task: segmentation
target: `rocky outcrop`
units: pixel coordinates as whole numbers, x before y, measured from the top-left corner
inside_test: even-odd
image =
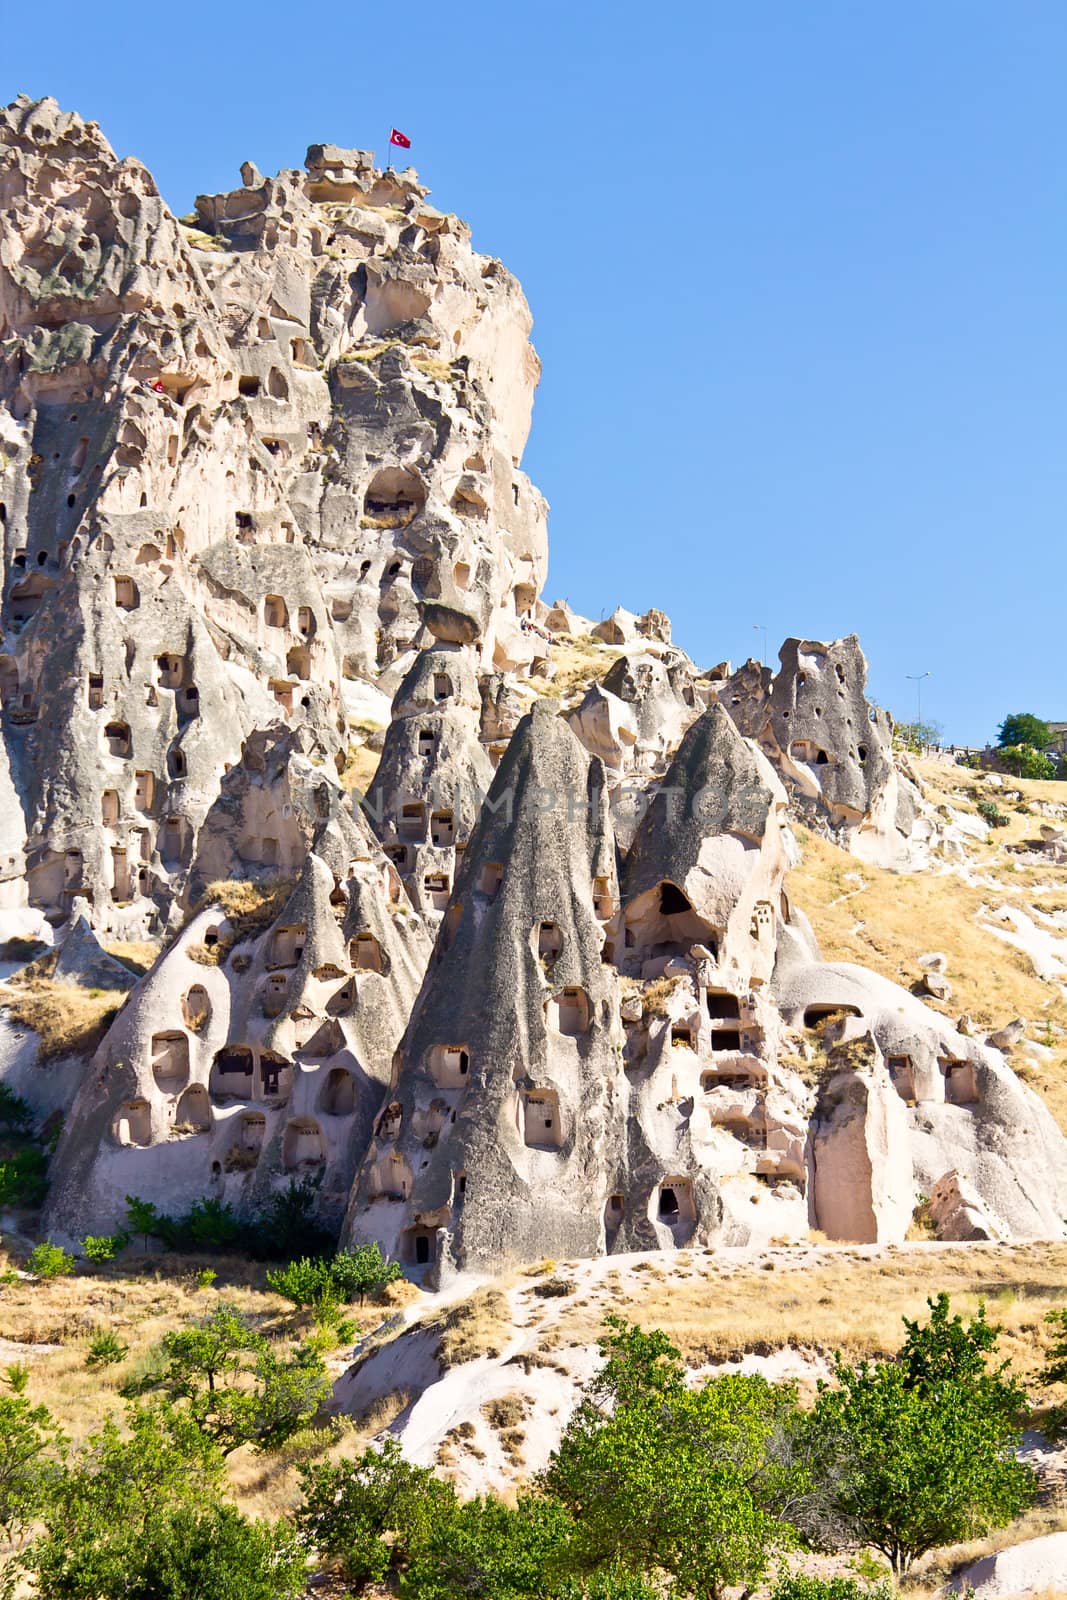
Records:
[[[359,1176],[345,1230],[350,1239],[378,1239],[411,1269],[436,1279],[454,1269],[495,1264],[510,1257],[590,1255],[605,1248],[605,1220],[625,1132],[625,1100],[615,971],[601,956],[617,896],[612,839],[601,771],[546,703],[520,724],[497,774],[457,876],[426,981],[401,1048],[394,1083]]]
[[[173,1212],[211,1195],[253,1220],[295,1182],[313,1190],[318,1220],[348,1240],[375,1239],[426,1282],[519,1259],[806,1237],[897,1241],[921,1212],[944,1239],[1064,1237],[1067,1145],[1041,1103],[1010,1069],[1014,1024],[980,1042],[907,991],[856,966],[821,963],[809,925],[788,897],[793,816],[873,860],[916,865],[936,824],[893,759],[890,720],[865,699],[866,665],[856,640],[785,642],[780,668],[700,669],[675,645],[664,613],[617,610],[600,624],[540,597],[547,561],[544,501],[519,469],[539,369],[522,291],[498,261],[473,251],[467,226],[433,207],[413,171],[378,170],[370,152],[313,144],[302,167],[265,177],[246,162],[238,189],[198,198],[195,219],[174,219],[139,162],[118,159],[95,125],[23,96],[0,115],[0,935],[43,935],[53,948],[24,979],[131,991],[93,1059],[67,1063],[29,1097],[42,1116],[66,1108],[46,1221],[59,1237],[115,1228],[132,1193]],[[0,1019],[0,1079],[23,1087],[36,1075],[26,1033]],[[149,941],[158,958],[139,982],[103,946],[115,940]],[[923,958],[925,993],[944,998],[944,962]]]
[[[784,781],[796,814],[811,825],[828,830],[864,858],[889,865],[902,859],[916,823],[919,801],[914,787],[900,776],[892,755],[892,720],[886,712],[869,703],[865,693],[867,664],[855,634],[828,644],[790,638],[782,645],[778,673],[751,660],[718,687],[720,701],[743,733],[758,743]]]

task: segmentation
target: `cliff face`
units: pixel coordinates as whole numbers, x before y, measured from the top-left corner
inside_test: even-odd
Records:
[[[327,761],[343,766],[347,717],[384,706],[429,635],[419,609],[432,601],[443,633],[461,633],[481,667],[522,667],[535,653],[519,622],[538,595],[546,567],[545,504],[519,469],[538,370],[522,291],[500,264],[472,251],[466,226],[429,205],[414,175],[376,172],[367,153],[312,146],[304,169],[264,179],[246,165],[242,189],[199,199],[197,229],[175,221],[140,163],[118,159],[94,125],[22,99],[0,114],[0,498],[4,551],[2,689],[5,727],[0,848],[9,904],[24,898],[55,920],[81,895],[97,928],[139,937],[176,925],[201,827],[247,734],[277,722],[310,727]],[[249,865],[269,865],[276,838],[252,829],[241,850]]]
[[[868,705],[859,642],[786,641],[780,669],[701,670],[673,645],[661,611],[591,623],[540,599],[547,561],[544,502],[519,469],[538,372],[523,293],[501,264],[472,250],[466,225],[430,205],[413,172],[378,171],[368,152],[313,145],[302,169],[265,178],[247,163],[236,191],[198,199],[195,223],[172,217],[139,162],[118,159],[94,124],[21,99],[0,113],[0,523],[3,535],[0,780],[0,929],[62,946],[48,982],[122,984],[124,971],[95,942],[152,941],[157,955],[94,1054],[33,1076],[22,1037],[0,1028],[0,1073],[44,1113],[67,1107],[46,1220],[69,1236],[113,1227],[132,1192],[173,1211],[209,1194],[252,1218],[293,1181],[311,1181],[320,1220],[349,1240],[377,1239],[424,1280],[507,1260],[805,1236],[810,1225],[845,1239],[903,1238],[918,1184],[937,1196],[945,1233],[1062,1237],[1067,1146],[1042,1106],[991,1048],[864,968],[823,963],[787,889],[795,818],[871,857],[896,860],[912,847],[921,802],[894,762],[888,718]]]

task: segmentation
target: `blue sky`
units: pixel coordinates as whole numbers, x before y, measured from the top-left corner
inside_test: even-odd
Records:
[[[142,4],[18,6],[8,0],[0,62],[3,96],[47,93],[100,123],[117,149],[147,162],[176,211],[188,210],[194,194],[233,186],[246,157],[265,170],[298,165],[312,140],[381,148],[393,123],[413,137],[412,159],[439,204],[468,218],[478,247],[505,260],[525,284],[545,371],[525,466],[552,502],[549,598],[562,594],[586,614],[659,605],[673,617],[676,639],[703,664],[760,652],[762,623],[772,640],[859,633],[871,664],[871,692],[900,717],[915,707],[907,675],[928,671],[922,706],[956,742],[982,742],[1010,709],[1067,719],[1067,676],[1062,669],[1064,519],[1067,506],[1067,331],[1064,279],[1067,203],[1062,85],[1067,64],[1067,7],[1059,0],[689,0],[673,5],[394,2],[390,5]]]

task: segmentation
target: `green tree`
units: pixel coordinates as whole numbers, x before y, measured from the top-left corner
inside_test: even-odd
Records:
[[[406,1462],[396,1442],[388,1439],[380,1449],[368,1449],[358,1460],[309,1466],[301,1470],[302,1502],[296,1518],[298,1527],[321,1553],[339,1559],[346,1577],[357,1585],[381,1581],[390,1570],[396,1572],[427,1546],[434,1528],[454,1510],[455,1496],[450,1485],[437,1479],[430,1470]]]
[[[530,1495],[520,1497],[513,1509],[495,1497],[479,1497],[454,1507],[450,1515],[436,1520],[425,1548],[416,1552],[399,1582],[400,1600],[458,1600],[466,1595],[485,1600],[548,1600],[559,1593],[574,1527],[564,1507],[549,1497]]]
[[[248,1520],[235,1508],[225,1504],[198,1508],[182,1508],[151,1519],[144,1532],[126,1587],[122,1591],[123,1600],[188,1600],[192,1597],[208,1597],[212,1600],[295,1600],[304,1593],[309,1560],[294,1530],[285,1523],[270,1524]]]
[[[607,1361],[575,1413],[543,1477],[544,1488],[559,1499],[575,1519],[577,1560],[587,1568],[617,1562],[643,1573],[664,1569],[681,1591],[702,1600],[717,1600],[729,1585],[755,1583],[764,1575],[771,1552],[795,1542],[795,1532],[781,1514],[803,1486],[803,1473],[783,1463],[773,1447],[797,1416],[795,1392],[787,1386],[774,1388],[761,1379],[735,1376],[713,1380],[696,1390],[688,1388],[679,1354],[662,1333],[648,1333],[610,1317],[611,1332],[600,1342]]]
[[[1012,746],[1024,745],[1039,751],[1046,749],[1051,741],[1051,731],[1047,722],[1030,713],[1017,713],[1006,716],[998,731],[998,745],[1002,749]]]
[[[59,1476],[66,1443],[64,1435],[44,1405],[33,1406],[20,1392],[9,1396],[0,1396],[0,1531],[8,1543],[17,1543],[45,1506]]]
[[[188,1417],[165,1405],[130,1407],[125,1435],[111,1419],[85,1444],[60,1481],[46,1511],[44,1532],[30,1544],[24,1559],[43,1600],[126,1600],[150,1539],[161,1521],[184,1511],[201,1509],[220,1496],[225,1476],[223,1457]]]
[[[907,750],[916,755],[921,755],[928,747],[942,745],[944,736],[942,727],[939,723],[924,721],[912,721],[900,722],[894,721],[893,732],[893,743],[896,748]]]
[[[348,1301],[358,1294],[360,1305],[364,1304],[367,1295],[378,1297],[388,1284],[400,1278],[403,1273],[398,1263],[384,1256],[377,1242],[357,1247],[355,1251],[339,1251],[329,1264],[332,1282],[340,1295]]]
[[[162,1219],[153,1203],[134,1196],[126,1195],[126,1214],[131,1231],[142,1236],[146,1254],[149,1238],[156,1235]]]
[[[1003,747],[999,751],[999,760],[1007,772],[1019,778],[1043,780],[1053,779],[1056,774],[1056,763],[1040,750],[1024,744]]]
[[[907,1339],[896,1361],[850,1366],[838,1356],[835,1366],[836,1389],[823,1388],[810,1423],[833,1466],[829,1489],[840,1523],[839,1541],[874,1547],[887,1557],[895,1573],[902,1576],[918,1556],[939,1546],[976,1537],[1011,1520],[1033,1495],[1033,1474],[1014,1458],[1019,1436],[1013,1417],[1026,1401],[1022,1389],[1007,1377],[1004,1365],[989,1371],[986,1358],[995,1350],[999,1330],[986,1324],[983,1313],[969,1324],[949,1316],[947,1295],[930,1302],[932,1316],[926,1327],[909,1322]]]
[[[1046,1363],[1039,1375],[1041,1381],[1046,1384],[1067,1384],[1067,1307],[1048,1312],[1045,1319],[1052,1331],[1052,1342],[1049,1348]],[[1049,1417],[1048,1430],[1053,1436],[1062,1438],[1067,1432],[1067,1403],[1053,1407]]]
[[[226,1455],[248,1443],[260,1450],[276,1449],[311,1420],[329,1393],[330,1385],[321,1356],[303,1346],[285,1357],[233,1307],[222,1303],[201,1323],[166,1335],[150,1368],[124,1385],[123,1392],[129,1398],[158,1390],[172,1406],[181,1406],[200,1432]]]

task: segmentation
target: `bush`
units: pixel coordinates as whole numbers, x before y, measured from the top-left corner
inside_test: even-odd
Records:
[[[999,750],[999,758],[1006,771],[1019,778],[1046,780],[1053,779],[1056,774],[1056,764],[1040,750],[1024,744],[1004,747]]]
[[[18,1095],[6,1084],[0,1082],[0,1130],[24,1134],[28,1132],[33,1123],[33,1112],[28,1103]]]
[[[339,1559],[347,1580],[358,1585],[381,1581],[389,1571],[406,1565],[428,1546],[434,1526],[447,1522],[456,1500],[451,1486],[435,1478],[431,1470],[406,1462],[395,1440],[387,1440],[381,1449],[367,1449],[359,1460],[305,1467],[301,1472],[303,1499],[296,1518],[298,1527],[321,1553]]]
[[[118,1364],[129,1354],[129,1346],[122,1342],[114,1332],[109,1331],[93,1338],[90,1343],[85,1365],[90,1369]]]
[[[322,1259],[311,1259],[306,1257],[289,1263],[285,1266],[267,1271],[266,1280],[268,1287],[300,1308],[306,1308],[333,1297],[333,1285],[329,1262]]]
[[[86,1260],[95,1263],[104,1263],[112,1260],[129,1243],[129,1237],[125,1232],[110,1236],[86,1236],[81,1249]]]
[[[73,1273],[76,1264],[74,1257],[50,1241],[42,1241],[31,1252],[27,1261],[27,1270],[36,1277],[45,1281]]]
[[[781,1577],[772,1589],[770,1600],[893,1600],[892,1592],[888,1583],[878,1583],[872,1588],[853,1578],[839,1576],[826,1579],[798,1574]]]
[[[39,1207],[43,1201],[48,1189],[47,1171],[48,1159],[46,1152],[37,1144],[29,1144],[0,1163],[0,1205],[29,1208]]]
[[[216,1600],[295,1600],[304,1593],[309,1561],[296,1533],[282,1521],[273,1525],[248,1519],[232,1505],[222,1505],[171,1512],[161,1506],[161,1515],[151,1520],[141,1539],[129,1585],[121,1592],[130,1600],[188,1600],[192,1596],[212,1597]]]
[[[303,1308],[340,1300],[349,1301],[358,1295],[362,1304],[367,1294],[378,1295],[387,1284],[402,1276],[399,1265],[384,1258],[378,1243],[358,1247],[355,1252],[341,1251],[330,1259],[304,1257],[267,1273],[268,1287]]]
[[[993,828],[1009,825],[1010,819],[1008,815],[1000,811],[995,802],[987,799],[978,800],[976,809],[981,817]]]

